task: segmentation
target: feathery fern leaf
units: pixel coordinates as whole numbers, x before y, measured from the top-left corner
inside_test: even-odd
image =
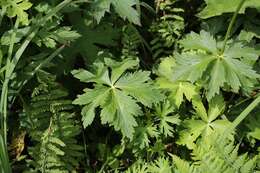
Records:
[[[37,172],[37,171],[44,172],[70,172],[76,170],[80,160],[83,157],[82,152],[83,147],[77,144],[76,138],[79,134],[81,129],[78,122],[75,120],[75,116],[72,112],[73,105],[71,100],[69,100],[65,97],[69,94],[57,84],[53,76],[44,72],[38,73],[39,86],[34,90],[30,104],[31,105],[25,107],[25,114],[27,118],[27,124],[25,127],[34,144],[29,147],[29,153],[32,159],[27,160],[29,166],[28,171]]]

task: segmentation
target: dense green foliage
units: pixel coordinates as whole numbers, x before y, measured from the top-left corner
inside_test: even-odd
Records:
[[[179,173],[260,173],[260,89],[260,0],[79,0],[0,0],[0,70],[1,88],[0,111],[0,173],[29,173],[33,172],[50,173]]]

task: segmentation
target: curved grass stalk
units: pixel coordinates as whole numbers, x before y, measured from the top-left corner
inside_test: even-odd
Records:
[[[245,110],[241,113],[240,114],[232,123],[231,128],[231,130],[236,128],[249,114],[252,110],[256,108],[260,103],[260,96],[258,96]]]
[[[4,142],[5,144],[7,140],[7,138],[6,140],[7,132],[7,122],[6,124],[7,118],[7,101],[8,85],[8,81],[6,80],[7,76],[5,74],[5,79],[2,88],[1,99],[0,104],[1,122],[1,130]],[[15,23],[13,32],[11,36],[7,59],[6,70],[7,71],[9,67],[11,62],[11,58],[13,53],[13,50],[15,42],[16,33],[19,26],[19,19],[17,18]]]
[[[7,151],[6,146],[3,139],[1,135],[0,136],[0,172],[3,173],[11,173],[11,168],[9,162],[8,155]]]
[[[54,8],[51,11],[51,12],[47,15],[40,21],[38,25],[32,27],[31,31],[30,33],[17,51],[12,59],[11,60],[11,56],[13,53],[13,46],[12,42],[15,40],[11,41],[10,47],[8,52],[8,56],[10,56],[7,63],[5,75],[5,79],[2,88],[1,98],[0,105],[0,112],[2,121],[1,124],[1,133],[6,144],[7,128],[6,122],[7,120],[7,103],[8,91],[8,87],[11,76],[12,76],[16,66],[21,57],[28,46],[37,33],[40,27],[42,26],[53,16],[72,1],[73,0],[65,0],[59,4]],[[15,38],[15,36],[11,38]]]
[[[232,30],[238,14],[239,12],[246,0],[241,0],[235,12],[232,17],[231,22],[229,24],[228,29],[225,36],[223,44],[223,46],[220,53],[223,54],[226,48],[226,45],[229,37]]]
[[[0,156],[0,165],[1,167],[5,166],[4,171],[6,173],[12,172],[8,165],[7,167],[6,162],[9,165],[7,150],[6,148],[7,144],[7,122],[8,94],[8,90],[10,78],[11,78],[16,67],[18,62],[26,49],[41,27],[44,26],[47,21],[58,12],[67,5],[73,1],[71,0],[65,0],[59,4],[48,13],[39,23],[32,27],[31,31],[22,44],[16,52],[13,58],[12,58],[14,43],[15,36],[15,32],[19,25],[19,21],[17,18],[16,23],[14,28],[14,32],[11,37],[11,41],[10,46],[8,51],[8,55],[6,68],[4,80],[2,87],[0,106],[1,131],[0,148],[1,151]],[[3,15],[3,10],[1,13],[0,22],[2,21]],[[3,153],[6,153],[5,156]]]

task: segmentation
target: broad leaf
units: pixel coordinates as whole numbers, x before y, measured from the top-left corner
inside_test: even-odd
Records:
[[[97,26],[93,26],[87,23],[89,19],[81,17],[78,13],[74,15],[70,15],[70,20],[73,25],[75,29],[81,36],[81,37],[71,44],[71,46],[64,51],[64,55],[66,56],[67,61],[68,61],[79,54],[83,57],[86,62],[93,63],[98,57],[98,52],[103,51],[105,49],[101,49],[100,46],[107,47],[113,47],[117,45],[116,39],[117,41],[119,37],[119,32],[118,28],[115,27],[110,24],[105,22],[100,24]],[[67,62],[70,63],[72,62]]]
[[[242,87],[246,92],[251,91],[257,78],[259,78],[260,76],[257,72],[253,70],[253,64],[256,62],[257,58],[260,54],[260,50],[253,47],[248,47],[245,43],[241,42],[230,41],[224,53],[220,54],[217,46],[218,44],[214,38],[209,34],[202,30],[200,34],[192,33],[182,40],[180,42],[186,51],[180,54],[176,54],[176,58],[177,64],[174,69],[172,80],[174,81],[179,80],[186,80],[191,82],[195,82],[202,81],[203,85],[207,92],[206,95],[208,100],[212,99],[216,94],[219,94],[220,88],[223,88],[225,84],[230,87],[233,92],[238,92]]]
[[[160,104],[157,104],[155,107],[155,112],[157,119],[158,117],[159,123],[159,129],[161,133],[162,134],[166,137],[168,136],[173,137],[173,133],[174,131],[173,125],[179,125],[181,121],[179,118],[179,116],[174,113],[174,108],[170,103],[169,101],[165,101]]]
[[[224,13],[231,13],[235,12],[241,0],[203,0],[205,1],[207,5],[198,15],[199,17],[204,19],[212,17],[221,15]],[[239,13],[244,13],[246,8],[255,8],[259,10],[260,10],[260,1],[258,0],[246,0],[244,4],[240,10]]]
[[[123,0],[125,1],[119,0],[113,0],[112,2],[114,7],[116,11],[123,19],[127,19],[131,22],[138,25],[141,25],[140,20],[140,14],[138,14],[137,10],[132,7],[132,6],[136,4],[136,0]]]
[[[106,12],[110,12],[110,8],[112,1],[113,0],[95,0],[95,3],[94,1],[91,7],[92,9],[92,14],[96,20],[98,24],[99,23],[100,23],[101,20],[104,16]]]
[[[97,86],[95,90],[91,89],[87,89],[83,90],[86,92],[84,94],[79,96],[73,103],[76,104],[81,105],[85,105],[82,110],[82,119],[84,127],[86,127],[92,123],[94,119],[95,115],[95,109],[100,106],[109,95],[109,90],[105,87],[101,86]]]
[[[97,107],[101,108],[101,112],[100,115],[102,124],[108,124],[113,126],[116,130],[120,130],[125,137],[133,139],[134,129],[137,125],[135,117],[142,115],[141,107],[136,103],[141,103],[145,106],[151,107],[153,103],[160,101],[162,97],[159,91],[153,86],[149,77],[150,73],[148,72],[139,71],[132,73],[127,73],[126,70],[136,68],[138,61],[130,59],[126,59],[121,62],[114,61],[110,59],[105,59],[105,63],[95,63],[95,72],[90,72],[83,70],[75,70],[71,73],[77,78],[84,82],[94,82],[95,86],[94,89],[85,89],[83,94],[78,96],[78,98],[72,103],[84,106],[82,110],[82,119],[85,127],[91,124],[95,116],[95,111]],[[108,72],[110,67],[111,73]]]
[[[197,116],[201,118],[202,119],[189,119],[185,120],[183,125],[186,129],[180,132],[180,137],[178,141],[178,144],[185,145],[190,149],[192,149],[195,145],[194,143],[199,137],[206,138],[211,135],[211,134],[216,132],[220,133],[224,131],[230,124],[231,123],[227,120],[223,119],[217,119],[221,114],[224,111],[225,103],[222,96],[215,96],[210,102],[208,111],[206,111],[206,109],[203,105],[201,101],[198,99],[193,101],[194,108],[196,111]]]
[[[123,0],[125,1],[119,0],[95,0],[95,1],[92,6],[92,13],[98,24],[103,16],[104,18],[104,16],[106,12],[110,12],[110,9],[111,5],[113,6],[115,10],[119,15],[121,17],[124,19],[127,19],[128,21],[137,25],[141,25],[140,20],[140,15],[135,8],[132,7],[135,5],[136,5],[136,0]]]
[[[29,0],[1,0],[0,3],[1,8],[6,8],[7,12],[6,12],[8,17],[12,18],[17,17],[22,25],[28,25],[29,23],[28,15],[26,11],[32,7],[32,3],[29,2]]]
[[[173,69],[176,65],[175,60],[172,58],[165,58],[160,64],[157,71],[159,78],[157,78],[156,82],[159,87],[160,88],[169,91],[169,95],[168,97],[171,102],[172,102],[179,108],[181,104],[184,100],[184,95],[187,100],[191,101],[192,99],[193,98],[199,94],[199,88],[189,82],[181,81],[176,81],[172,80],[172,77],[174,73]]]

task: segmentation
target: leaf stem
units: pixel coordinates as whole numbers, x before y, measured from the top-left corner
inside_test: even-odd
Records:
[[[29,77],[24,80],[21,85],[17,92],[19,94],[22,89],[27,82],[32,79],[35,74],[43,67],[48,63],[52,61],[55,57],[59,55],[61,51],[65,48],[65,45],[62,45],[52,53],[45,59],[36,67],[32,70],[32,73],[31,71]]]
[[[14,27],[14,32],[11,37],[11,41],[10,46],[8,52],[7,67],[5,73],[5,77],[2,89],[0,104],[0,108],[1,132],[5,144],[7,144],[7,108],[8,88],[10,79],[12,75],[19,60],[28,46],[32,39],[34,38],[41,26],[45,25],[48,20],[63,8],[67,5],[73,1],[71,0],[65,0],[59,4],[55,7],[41,20],[34,26],[32,28],[30,33],[22,44],[16,52],[13,58],[12,58],[14,42],[15,32],[17,28],[15,27],[18,27],[19,21],[16,21],[16,23]],[[2,11],[1,14],[2,16]]]
[[[7,142],[7,102],[8,88],[9,78],[6,74],[5,76],[5,79],[2,88],[1,99],[0,104],[1,124],[1,131],[5,145]],[[11,59],[13,52],[13,50],[15,42],[16,33],[19,26],[19,20],[17,17],[14,27],[12,35],[11,33],[10,43],[8,51],[7,62],[6,69],[6,73],[7,71],[11,65]]]
[[[243,112],[233,121],[231,126],[231,130],[235,129],[247,116],[253,109],[259,105],[260,101],[260,96],[258,96]]]
[[[11,168],[9,162],[8,153],[6,147],[6,146],[2,137],[0,133],[0,167],[1,165],[0,169],[0,172],[9,173],[11,173]]]
[[[220,53],[223,54],[226,48],[227,41],[233,28],[235,22],[238,14],[239,12],[246,0],[241,0],[235,12],[232,17],[231,22],[229,24],[228,29],[225,36],[223,44],[223,46]]]

